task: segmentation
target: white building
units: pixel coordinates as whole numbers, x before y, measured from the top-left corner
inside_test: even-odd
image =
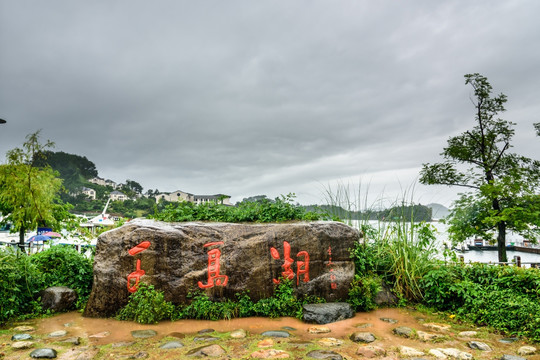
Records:
[[[88,181],[95,184],[103,186],[110,186],[114,189],[118,188],[118,184],[113,181],[109,179],[105,179],[98,177],[96,177],[89,180]]]
[[[196,195],[184,192],[180,190],[178,190],[168,193],[161,193],[155,196],[156,202],[158,202],[163,199],[170,202],[175,202],[184,201],[191,202],[196,204],[211,203],[221,203],[226,205],[230,205],[230,196],[222,194],[210,195]]]
[[[129,199],[129,197],[121,192],[116,190],[112,192],[111,192],[109,196],[109,198],[113,201],[124,201]]]
[[[86,195],[89,199],[94,200],[96,199],[96,192],[95,190],[91,188],[83,187],[82,189],[82,193]]]

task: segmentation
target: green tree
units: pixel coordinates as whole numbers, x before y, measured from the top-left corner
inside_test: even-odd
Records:
[[[505,111],[504,105],[508,99],[505,95],[491,96],[492,88],[486,77],[476,73],[465,75],[465,84],[472,86],[475,95],[472,99],[475,109],[475,125],[473,129],[449,138],[448,143],[441,154],[446,161],[434,164],[424,164],[420,174],[420,183],[465,187],[469,189],[455,204],[449,220],[450,224],[449,232],[454,241],[462,241],[471,236],[490,237],[494,231],[497,235],[498,256],[500,262],[506,262],[506,230],[515,231],[534,240],[538,237],[540,224],[540,202],[537,195],[540,178],[540,162],[508,151],[511,147],[510,142],[514,134],[514,123],[498,118],[498,114]]]
[[[535,128],[537,135],[538,136],[540,136],[540,123],[536,123],[534,124],[533,124]]]
[[[86,157],[67,153],[60,151],[61,152],[44,151],[42,156],[35,159],[37,166],[42,167],[49,165],[55,170],[59,172],[60,176],[63,180],[63,184],[70,192],[77,192],[84,186],[87,180],[97,176],[98,172],[94,163],[87,159]]]
[[[9,214],[4,218],[5,222],[12,222],[14,230],[19,232],[19,239],[20,245],[24,244],[25,232],[40,226],[51,226],[57,228],[62,220],[70,216],[68,212],[69,206],[61,203],[58,197],[58,193],[62,188],[62,180],[58,178],[58,174],[50,166],[40,167],[35,166],[37,159],[42,155],[44,150],[53,146],[54,142],[48,141],[44,144],[39,143],[39,131],[27,136],[22,148],[16,148],[7,152],[7,164],[0,165],[0,210],[5,214]]]
[[[128,178],[122,186],[120,190],[130,197],[134,197],[137,194],[142,194],[143,188],[139,183],[133,180],[129,180]]]

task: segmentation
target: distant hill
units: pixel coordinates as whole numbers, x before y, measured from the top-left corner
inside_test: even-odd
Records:
[[[432,203],[425,206],[429,207],[432,211],[432,217],[435,219],[441,219],[445,218],[450,214],[450,210],[444,206],[440,204],[434,203]]]
[[[309,205],[303,207],[308,211],[319,212],[324,213],[336,218],[355,220],[374,220],[383,221],[403,219],[406,221],[414,220],[412,221],[431,221],[433,217],[432,215],[432,211],[428,206],[420,205],[397,206],[381,210],[371,210],[362,212],[356,211],[347,211],[347,210],[335,205]]]

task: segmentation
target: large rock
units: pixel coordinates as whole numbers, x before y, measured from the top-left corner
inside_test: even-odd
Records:
[[[273,224],[187,223],[166,223],[149,220],[138,219],[103,234],[98,239],[94,265],[94,277],[93,288],[84,315],[91,317],[112,317],[119,309],[127,304],[129,294],[136,290],[138,281],[153,284],[155,288],[164,292],[165,299],[176,304],[188,303],[187,294],[195,290],[203,290],[212,300],[235,299],[235,294],[248,290],[253,300],[269,297],[273,294],[276,281],[283,275],[289,277],[296,288],[297,295],[316,295],[332,301],[346,298],[354,273],[354,265],[348,253],[360,236],[356,230],[344,224],[336,222],[324,222]]]
[[[61,286],[54,287],[50,287],[42,291],[41,296],[41,300],[43,309],[49,309],[55,312],[59,312],[69,310],[73,308],[77,299],[77,295],[75,291],[67,287]]]
[[[354,311],[349,303],[322,303],[320,304],[307,304],[303,305],[303,320],[308,323],[325,324],[343,320],[354,317]]]

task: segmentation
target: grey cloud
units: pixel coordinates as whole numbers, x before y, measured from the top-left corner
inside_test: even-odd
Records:
[[[359,1],[238,2],[137,1],[47,2],[23,0],[15,2],[0,0],[0,110],[9,123],[0,126],[0,153],[21,144],[26,134],[43,127],[43,136],[57,142],[57,149],[83,155],[95,162],[102,176],[119,181],[129,178],[139,180],[144,187],[204,193],[223,192],[236,196],[294,191],[311,199],[321,190],[314,185],[346,178],[367,177],[393,170],[411,181],[423,162],[436,160],[448,137],[472,126],[473,112],[463,74],[478,71],[489,77],[496,91],[509,94],[508,112],[503,116],[519,123],[516,141],[521,151],[532,157],[539,153],[538,142],[532,142],[527,129],[536,120],[540,51],[534,46],[539,25],[535,18],[540,6],[535,1],[479,2],[458,1],[452,2],[417,1],[408,3]],[[388,179],[387,187],[395,187],[396,179]]]

